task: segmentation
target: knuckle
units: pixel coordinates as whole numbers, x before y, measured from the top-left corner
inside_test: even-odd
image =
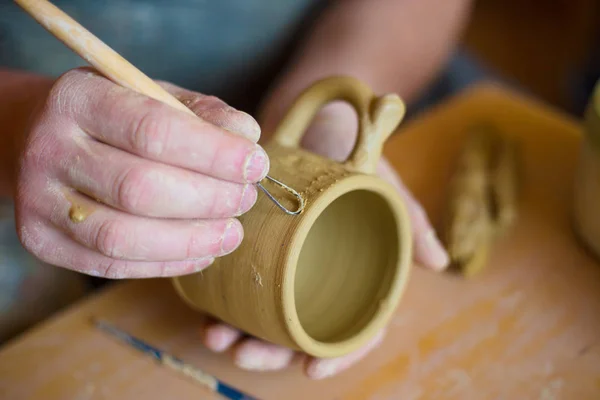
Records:
[[[35,117],[25,140],[22,144],[18,161],[20,174],[29,173],[32,171],[42,172],[47,175],[50,170],[57,168],[65,160],[62,156],[68,149],[69,145],[68,138],[74,126],[69,120],[63,118],[60,120],[55,119],[56,113],[45,105]]]
[[[58,165],[63,159],[62,155],[69,150],[70,143],[69,139],[75,126],[73,122],[65,118],[57,119],[55,114],[51,112],[48,108],[44,108],[33,120],[26,138],[21,144],[19,162],[24,163],[23,167],[32,167],[37,166],[43,168],[46,173],[48,168],[54,165]]]
[[[20,223],[20,221],[17,221],[17,235],[20,242],[23,247],[30,253],[39,258],[44,259],[43,252],[45,245],[43,235],[39,235],[33,223],[27,222]]]
[[[224,103],[220,99],[216,98],[218,97],[205,95],[198,93],[191,93],[193,94],[186,95],[182,102],[191,110],[196,114],[200,116],[203,116],[207,110],[218,108],[222,107]]]
[[[81,97],[85,95],[86,91],[80,89],[85,75],[91,73],[84,68],[76,68],[66,72],[57,78],[50,90],[47,100],[47,104],[49,108],[56,111],[61,114],[71,114],[74,112],[75,108],[81,101]]]
[[[227,105],[224,101],[217,97],[215,96],[210,95],[206,96],[198,96],[201,103],[204,104],[205,108],[210,109],[232,109],[231,107]]]
[[[169,119],[155,107],[151,107],[142,113],[132,118],[131,126],[129,130],[130,134],[130,144],[132,149],[139,154],[159,156],[163,152],[164,146],[168,140],[170,126]]]
[[[29,122],[27,135],[20,146],[19,166],[23,169],[28,170],[34,168],[47,173],[48,169],[58,165],[63,161],[65,152],[69,151],[73,132],[77,130],[75,119],[71,118],[78,111],[74,108],[81,104],[81,96],[86,95],[80,90],[73,90],[73,86],[78,85],[69,74],[78,75],[82,73],[71,71],[60,77],[54,84],[45,100],[36,107]]]
[[[22,154],[20,162],[21,165],[20,174],[28,174],[33,172],[31,171],[44,171],[47,173],[52,162],[56,163],[56,158],[52,156],[57,143],[50,139],[50,135],[42,134],[39,135],[35,134],[30,140]]]
[[[95,242],[95,246],[101,254],[111,258],[118,259],[123,258],[123,248],[127,241],[125,226],[117,220],[107,220],[101,223],[96,233]]]
[[[238,112],[222,100],[214,96],[202,96],[195,99],[191,106],[192,111],[206,121],[210,123],[221,127],[231,125],[234,119],[239,118],[245,118],[245,113]]]
[[[17,184],[15,192],[15,222],[20,229],[27,229],[31,233],[36,233],[40,231],[44,219],[48,220],[52,215],[48,216],[49,209],[48,202],[54,202],[54,200],[49,198],[45,189],[41,187],[41,183],[36,179],[21,179]]]
[[[118,204],[126,210],[133,211],[142,212],[148,208],[152,201],[153,193],[152,181],[148,177],[148,170],[138,167],[134,167],[127,170],[116,179],[115,190],[115,198]]]

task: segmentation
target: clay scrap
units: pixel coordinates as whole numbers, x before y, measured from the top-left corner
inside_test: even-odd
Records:
[[[444,231],[444,239],[453,267],[466,277],[475,276],[483,270],[487,263],[488,255],[495,239],[507,232],[517,219],[518,197],[518,150],[515,141],[501,134],[491,127],[479,125],[472,128],[464,144],[450,182],[450,189],[445,218]]]

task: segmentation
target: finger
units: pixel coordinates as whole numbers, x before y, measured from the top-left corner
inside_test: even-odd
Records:
[[[243,237],[243,228],[237,219],[205,220],[174,220],[145,218],[121,212],[94,201],[72,190],[65,196],[57,196],[53,203],[62,205],[53,207],[50,220],[75,240],[90,249],[114,259],[137,261],[174,261],[193,260],[218,257],[231,253],[239,246]]]
[[[220,180],[175,167],[157,163],[132,155],[88,138],[82,138],[82,143],[75,156],[62,164],[64,181],[70,186],[93,198],[121,210],[137,215],[151,217],[196,219],[205,218],[225,218],[238,216],[246,212],[254,205],[257,195],[255,185],[234,183]]]
[[[382,158],[378,166],[378,172],[380,176],[388,181],[397,189],[407,206],[410,217],[414,239],[415,259],[420,263],[427,267],[437,270],[441,270],[447,267],[449,260],[448,254],[439,240],[429,220],[425,211],[406,187],[387,160]]]
[[[229,131],[243,136],[257,144],[261,134],[261,128],[254,118],[242,111],[235,109],[216,97],[204,95],[196,92],[185,89],[168,82],[158,81],[160,85],[176,97],[196,114],[206,121]]]
[[[234,345],[236,341],[242,337],[242,333],[238,330],[223,323],[213,323],[207,325],[204,332],[204,336],[203,340],[206,347],[211,351],[220,353],[229,349]]]
[[[200,271],[209,266],[215,260],[211,258],[189,261],[161,262],[153,262],[118,260],[99,254],[74,241],[64,233],[51,226],[46,225],[36,221],[26,221],[19,230],[19,236],[26,249],[33,253],[44,262],[53,265],[58,265],[84,274],[111,279],[130,279],[168,277],[180,276]]]
[[[235,351],[234,357],[236,365],[242,369],[252,371],[271,371],[280,370],[287,367],[293,359],[294,355],[294,351],[288,348],[282,347],[251,338],[242,341]]]
[[[268,157],[261,147],[242,136],[231,132],[201,118],[190,115],[163,103],[114,84],[107,79],[96,74],[77,70],[63,76],[61,86],[65,92],[60,94],[61,102],[78,103],[62,107],[70,110],[69,114],[84,132],[98,140],[138,156],[167,164],[192,170],[213,177],[240,183],[254,183],[260,181],[267,173],[269,166]]]
[[[358,121],[355,110],[348,104],[342,101],[337,101],[328,104],[319,111],[307,129],[306,133],[302,139],[302,147],[306,149],[336,161],[342,162],[348,159],[356,140],[356,134],[358,127]]]
[[[352,353],[342,357],[327,359],[321,359],[311,358],[308,363],[306,369],[306,373],[310,379],[323,379],[339,373],[351,367],[364,358],[373,350],[381,344],[385,335],[384,329],[382,330],[364,347]]]

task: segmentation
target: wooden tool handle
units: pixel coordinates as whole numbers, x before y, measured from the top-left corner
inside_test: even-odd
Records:
[[[195,115],[192,111],[159,85],[122,57],[116,52],[57,7],[46,0],[13,0],[46,29],[108,78],[120,85],[165,103],[188,114]]]

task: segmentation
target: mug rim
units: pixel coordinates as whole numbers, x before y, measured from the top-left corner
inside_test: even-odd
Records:
[[[291,338],[302,351],[313,356],[327,358],[336,357],[350,353],[367,344],[369,340],[385,327],[395,312],[406,287],[412,267],[412,245],[413,237],[410,219],[406,204],[399,196],[396,189],[390,184],[377,176],[357,174],[345,178],[337,182],[330,187],[312,203],[310,209],[305,210],[302,220],[293,233],[285,254],[285,269],[280,290],[284,323]],[[312,227],[324,210],[336,200],[346,194],[361,190],[365,190],[379,195],[388,205],[394,217],[397,229],[398,258],[393,275],[390,279],[391,285],[382,302],[386,307],[380,307],[360,332],[342,341],[329,343],[317,340],[311,337],[302,326],[296,309],[295,288],[295,279],[298,262],[302,247]]]

